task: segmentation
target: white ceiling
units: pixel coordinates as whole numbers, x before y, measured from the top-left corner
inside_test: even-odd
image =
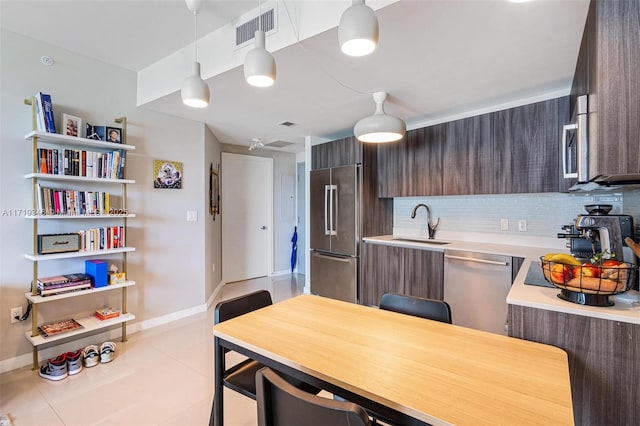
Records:
[[[274,52],[278,71],[276,85],[266,89],[252,88],[245,83],[241,66],[208,79],[213,98],[210,106],[202,111],[183,106],[178,91],[148,103],[142,107],[206,123],[221,142],[249,146],[252,138],[261,137],[265,142],[288,141],[297,144],[283,150],[300,150],[305,136],[311,135],[333,139],[350,135],[357,120],[374,112],[373,91],[388,91],[386,111],[405,119],[411,129],[445,117],[554,93],[567,92],[571,84],[589,0],[535,0],[529,3],[512,3],[505,0],[402,0],[376,11],[380,26],[380,40],[377,50],[368,57],[352,58],[341,55],[337,42],[337,19],[332,29]],[[139,71],[193,42],[193,18],[182,0],[105,0],[63,1],[1,0],[2,27],[133,71]],[[206,7],[198,17],[199,37],[214,31],[257,7],[257,1],[206,0]],[[288,11],[296,1],[328,2],[332,0],[286,0]],[[277,124],[284,120],[297,124],[287,128]],[[350,3],[343,0],[345,10]]]

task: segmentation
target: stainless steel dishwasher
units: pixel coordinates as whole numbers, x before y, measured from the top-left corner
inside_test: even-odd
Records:
[[[506,298],[512,283],[512,260],[510,256],[497,255],[466,251],[444,250],[444,300],[451,306],[453,324],[503,335],[507,335],[507,307]]]

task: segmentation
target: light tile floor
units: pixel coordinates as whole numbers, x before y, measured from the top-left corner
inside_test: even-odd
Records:
[[[102,425],[140,426],[147,425],[208,425],[213,394],[213,308],[206,312],[165,325],[130,335],[128,341],[123,343],[117,341],[116,357],[112,362],[85,369],[80,373],[57,382],[42,379],[29,366],[0,374],[0,415],[8,416],[13,426]],[[305,276],[293,275],[252,280],[228,284],[222,290],[218,300],[224,300],[259,289],[266,289],[271,292],[274,303],[302,293]],[[255,401],[225,388],[225,426],[253,426],[257,425]]]

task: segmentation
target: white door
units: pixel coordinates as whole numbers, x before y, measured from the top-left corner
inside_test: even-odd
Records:
[[[222,234],[222,278],[225,283],[270,275],[272,262],[272,200],[273,160],[268,158],[227,153],[222,153],[221,168],[221,202]]]

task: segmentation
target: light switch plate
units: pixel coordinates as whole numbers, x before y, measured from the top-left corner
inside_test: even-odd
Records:
[[[197,211],[187,211],[187,221],[193,221],[193,222],[197,221]]]
[[[509,220],[506,218],[502,218],[500,221],[500,230],[503,231],[508,231],[509,229]]]
[[[525,220],[519,220],[518,223],[518,230],[521,232],[526,232],[527,230],[527,221]]]

